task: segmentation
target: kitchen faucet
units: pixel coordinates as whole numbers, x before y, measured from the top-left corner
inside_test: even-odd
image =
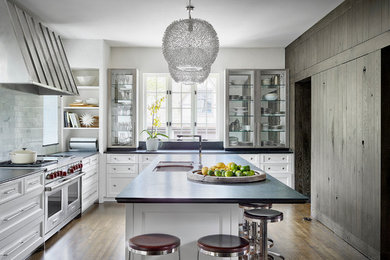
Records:
[[[182,135],[180,134],[176,136],[179,138],[178,141],[182,141],[181,137],[195,137],[199,138],[199,165],[198,165],[200,170],[202,167],[202,159],[201,161],[202,157],[202,136],[200,135]]]

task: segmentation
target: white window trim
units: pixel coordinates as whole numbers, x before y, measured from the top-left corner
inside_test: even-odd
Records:
[[[217,89],[216,90],[216,112],[217,118],[216,122],[217,126],[216,133],[218,139],[206,140],[212,142],[219,141],[223,141],[224,136],[223,135],[224,125],[223,127],[224,118],[224,107],[219,106],[218,104],[224,104],[224,91],[223,87],[220,83],[221,81],[219,73],[210,73],[215,76],[216,80]],[[142,102],[139,103],[139,119],[138,121],[141,127],[139,133],[144,129],[146,129],[147,125],[146,118],[147,108],[146,103],[147,105],[146,85],[146,78],[149,76],[169,76],[169,73],[143,73],[142,78],[142,85],[138,93],[142,97],[138,99]],[[196,107],[192,109],[191,122],[193,129],[196,129],[194,124],[196,117],[196,110],[197,108],[196,95],[192,94],[192,99],[193,97],[192,104]],[[167,85],[167,90],[172,90],[172,83],[173,79],[169,78]],[[171,116],[167,108],[167,113],[166,117],[168,122],[172,122]],[[168,97],[167,104],[168,107],[172,108],[172,99]],[[178,141],[170,136],[170,139],[162,139],[162,141],[168,141],[170,142],[174,141]],[[141,141],[145,141],[147,136],[143,135],[139,137]],[[171,131],[171,126],[168,127],[168,133],[172,132]],[[192,92],[194,92],[194,88],[192,85]]]

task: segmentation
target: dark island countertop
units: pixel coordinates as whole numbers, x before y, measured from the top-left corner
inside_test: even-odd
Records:
[[[197,154],[199,150],[161,150],[153,151],[134,149],[133,150],[127,149],[111,149],[107,151],[104,153],[111,154],[179,154],[183,153],[188,154]],[[202,150],[202,154],[260,154],[277,153],[275,154],[282,153],[292,153],[292,150],[288,149],[279,150],[277,149],[272,149],[264,150],[266,149],[259,150],[254,149],[250,150]]]
[[[237,184],[207,184],[194,182],[187,180],[186,173],[180,172],[154,172],[153,170],[159,161],[178,161],[176,155],[160,155],[143,171],[115,198],[117,202],[122,203],[234,203],[247,202],[270,203],[304,203],[308,202],[308,198],[268,175],[266,180],[261,182]],[[204,157],[203,166],[213,166],[218,162],[228,163],[232,161],[242,165],[250,165],[252,169],[260,170],[237,155],[216,154]],[[192,160],[197,163],[198,154],[192,154]]]
[[[26,177],[26,176],[40,172],[45,170],[45,168],[0,168],[0,184],[10,181],[20,178]]]

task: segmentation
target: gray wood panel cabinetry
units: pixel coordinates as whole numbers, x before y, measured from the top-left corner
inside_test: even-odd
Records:
[[[380,235],[380,104],[380,50],[373,53],[317,74],[312,77],[312,167],[312,214],[342,237],[370,256],[376,259],[379,255]]]
[[[311,77],[311,107],[312,111],[311,134],[311,168],[312,214],[331,229],[370,258],[390,258],[390,253],[388,244],[390,233],[386,231],[387,216],[381,215],[390,198],[384,190],[388,188],[383,182],[387,170],[382,161],[387,155],[380,150],[385,144],[382,138],[388,133],[383,131],[383,119],[387,116],[388,106],[384,109],[384,103],[381,108],[381,92],[384,88],[381,78],[383,79],[383,65],[381,61],[381,50],[390,45],[390,0],[346,0],[286,48],[286,68],[290,70],[290,124],[292,149],[302,144],[293,139],[297,130],[295,116],[300,111],[294,111],[296,98],[296,85]]]

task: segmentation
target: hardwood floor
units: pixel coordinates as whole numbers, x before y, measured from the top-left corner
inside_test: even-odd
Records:
[[[114,202],[95,205],[85,214],[79,219],[74,220],[63,229],[47,241],[45,250],[36,253],[29,259],[34,260],[42,259],[49,260],[78,260],[101,259],[124,260],[124,253],[125,209],[124,204],[118,204]],[[269,224],[269,236],[274,239],[275,245],[272,250],[282,254],[288,259],[351,259],[355,260],[362,259],[366,259],[363,255],[349,245],[320,223],[314,220],[310,221],[303,220],[304,217],[310,217],[310,204],[303,205],[274,205],[274,209],[281,210],[284,214],[284,219],[282,222]]]

